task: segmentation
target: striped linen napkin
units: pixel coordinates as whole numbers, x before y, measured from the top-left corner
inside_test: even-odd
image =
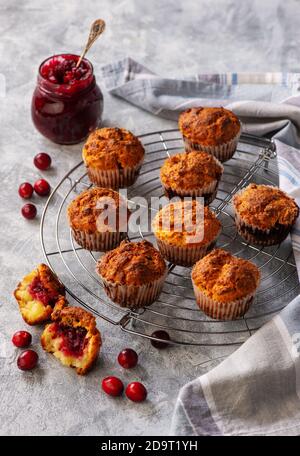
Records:
[[[238,349],[219,365],[209,372],[184,386],[178,396],[171,427],[171,435],[300,435],[300,295],[282,311],[253,335]],[[197,75],[186,80],[160,78],[142,65],[128,58],[102,68],[102,76],[108,92],[160,117],[177,120],[179,112],[193,106],[224,106],[234,111],[242,121],[244,132],[260,135],[272,135],[277,147],[280,187],[300,202],[300,74],[268,73]],[[298,220],[291,236],[298,273],[300,273],[300,221]]]

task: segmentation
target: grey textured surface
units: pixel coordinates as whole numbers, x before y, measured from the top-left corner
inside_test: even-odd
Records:
[[[38,175],[44,175],[53,185],[80,157],[80,146],[59,147],[43,139],[33,128],[30,117],[30,102],[39,62],[47,56],[64,50],[79,52],[85,39],[90,22],[99,15],[107,21],[107,31],[90,55],[96,74],[101,65],[129,55],[163,75],[187,75],[197,72],[246,71],[299,71],[297,46],[300,37],[299,22],[300,10],[298,0],[236,1],[182,0],[178,1],[140,0],[121,1],[103,0],[99,2],[87,0],[65,2],[33,0],[23,2],[0,0],[0,39],[1,71],[6,80],[6,96],[0,99],[1,146],[0,191],[1,230],[0,341],[0,435],[47,434],[76,435],[119,435],[164,434],[168,432],[173,407],[179,388],[187,382],[213,366],[225,352],[194,348],[175,348],[162,352],[157,351],[142,339],[134,339],[102,321],[98,321],[104,342],[100,360],[91,374],[80,379],[73,370],[65,368],[41,350],[38,343],[40,328],[33,329],[34,345],[40,356],[39,368],[29,373],[23,373],[16,368],[17,351],[10,342],[12,332],[25,327],[11,293],[19,279],[42,259],[38,233],[39,218],[32,222],[25,221],[19,214],[22,203],[17,194],[18,184],[25,180],[34,181]],[[139,133],[174,125],[138,110],[122,101],[105,95],[104,119],[106,124],[123,126]],[[113,400],[101,393],[100,380],[108,374],[119,374],[125,381],[142,379],[149,391],[149,400],[144,404],[136,405],[124,399]],[[115,362],[118,351],[126,346],[135,347],[140,355],[140,366],[130,372],[122,372]],[[51,154],[54,165],[51,171],[40,174],[32,165],[32,157],[41,149]],[[40,215],[44,200],[36,199]]]

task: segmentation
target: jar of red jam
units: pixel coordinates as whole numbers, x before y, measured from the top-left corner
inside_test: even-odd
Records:
[[[91,131],[100,125],[103,108],[103,98],[102,93],[96,82],[92,65],[87,59],[83,59],[79,67],[76,70],[76,64],[80,56],[69,54],[61,54],[50,57],[40,64],[37,81],[37,85],[33,94],[31,111],[34,125],[40,133],[52,141],[61,144],[75,144],[84,140]]]

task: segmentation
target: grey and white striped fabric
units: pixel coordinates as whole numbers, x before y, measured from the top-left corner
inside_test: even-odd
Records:
[[[179,394],[171,426],[171,435],[300,435],[300,295],[279,314],[247,340],[241,347],[213,370],[184,386]],[[199,105],[206,106],[223,105],[234,111],[242,120],[244,131],[258,135],[273,134],[277,148],[280,179],[280,187],[294,197],[300,206],[300,74],[285,74],[279,73],[198,75],[187,80],[165,79],[160,78],[143,66],[129,58],[104,67],[102,73],[108,92],[158,116],[176,120],[179,112],[186,108]],[[300,270],[300,220],[292,232],[292,243],[299,276]]]

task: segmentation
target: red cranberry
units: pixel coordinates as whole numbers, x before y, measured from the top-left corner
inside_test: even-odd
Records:
[[[122,367],[127,369],[132,368],[136,366],[138,361],[138,356],[136,352],[132,349],[128,348],[126,348],[119,353],[118,357],[118,361],[119,363]]]
[[[44,152],[37,154],[34,158],[34,164],[38,169],[43,170],[47,170],[51,165],[51,157],[46,153],[42,153]]]
[[[29,332],[25,331],[18,331],[13,335],[12,340],[13,344],[17,347],[22,348],[27,347],[31,344],[32,338],[31,334]]]
[[[19,187],[18,192],[20,196],[21,197],[25,199],[29,199],[32,195],[33,193],[33,189],[32,185],[28,182],[23,182]]]
[[[109,395],[114,397],[119,396],[121,395],[124,389],[124,386],[122,381],[118,378],[113,376],[105,377],[102,381],[102,388],[105,393]]]
[[[36,193],[40,196],[48,196],[50,192],[50,188],[51,189],[49,184],[46,180],[42,179],[38,179],[34,184],[34,189]]]
[[[135,402],[141,402],[145,400],[147,396],[147,391],[143,384],[139,382],[133,382],[129,384],[128,385],[125,392],[126,396],[131,400]]]
[[[22,370],[29,370],[33,369],[36,365],[38,361],[38,355],[35,351],[31,350],[26,350],[21,353],[18,358],[17,361],[18,368]]]
[[[168,341],[170,340],[170,336],[169,335],[166,331],[160,330],[153,332],[151,336],[156,338],[161,339]],[[158,349],[164,349],[169,347],[170,345],[170,344],[154,340],[151,340],[151,342],[152,346]]]
[[[24,205],[21,210],[23,217],[27,219],[34,219],[37,213],[37,211],[36,206],[30,203],[28,203]]]

